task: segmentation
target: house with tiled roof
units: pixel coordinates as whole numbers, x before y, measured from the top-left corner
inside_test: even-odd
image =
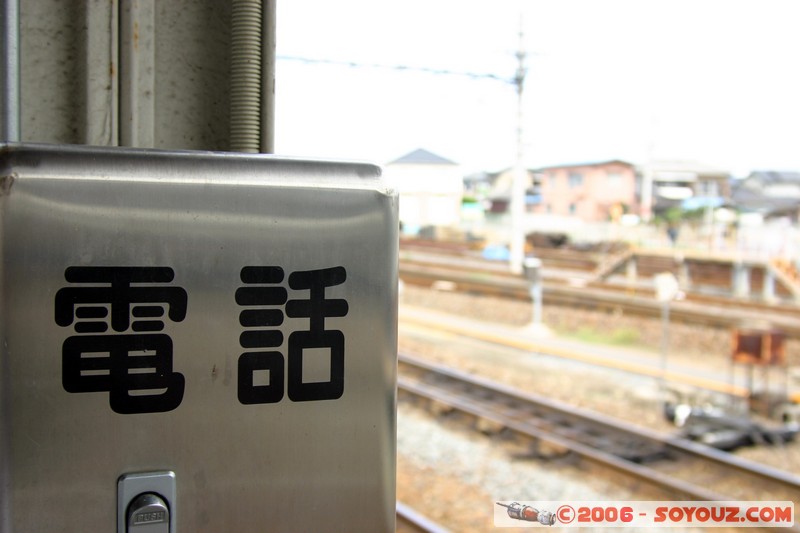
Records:
[[[694,161],[668,160],[656,160],[642,166],[640,170],[642,176],[641,199],[643,218],[648,219],[650,214],[660,214],[673,207],[688,207],[717,206],[728,201],[731,197],[730,180],[730,172],[726,169],[713,166]]]
[[[796,220],[800,211],[800,172],[790,171],[769,171],[762,170],[751,172],[747,177],[736,183],[733,192],[733,202],[740,211],[758,213],[765,217],[778,216],[788,216]]]
[[[400,199],[399,217],[405,233],[413,234],[424,228],[435,227],[448,227],[457,225],[460,221],[461,205],[463,193],[463,182],[461,168],[457,163],[424,149],[417,149],[384,165],[384,176],[388,184],[398,191]]]
[[[598,221],[619,220],[623,214],[637,215],[645,220],[672,207],[679,207],[691,200],[693,205],[719,205],[730,199],[729,172],[693,162],[660,161],[646,165],[640,165],[618,159],[564,164],[527,170],[526,197],[526,210],[534,214],[576,218],[585,221]],[[513,172],[508,170],[495,176],[491,198],[493,211],[504,212],[510,201],[510,191]]]

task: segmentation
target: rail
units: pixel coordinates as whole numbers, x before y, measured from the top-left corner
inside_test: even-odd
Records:
[[[720,500],[770,499],[795,502],[800,496],[800,477],[674,436],[661,434],[594,412],[564,404],[457,370],[441,366],[407,354],[400,354],[399,359],[401,373],[398,382],[400,392],[427,399],[472,417],[490,421],[492,425],[553,449],[574,454],[645,482],[677,499]],[[724,486],[725,495],[720,489],[708,489],[711,483]]]
[[[670,303],[671,320],[714,327],[735,328],[747,324],[768,322],[792,338],[800,338],[800,308],[794,306],[761,304],[756,302],[736,301],[704,295],[692,295],[683,300]],[[407,284],[429,286],[438,281],[446,281],[457,290],[523,300],[530,300],[529,283],[520,277],[492,274],[475,270],[434,267],[404,262],[400,264],[400,278]],[[544,305],[555,305],[612,309],[620,309],[626,313],[650,317],[660,317],[662,304],[648,293],[644,296],[631,293],[623,287],[616,288],[587,286],[571,286],[563,284],[545,283],[543,290]]]

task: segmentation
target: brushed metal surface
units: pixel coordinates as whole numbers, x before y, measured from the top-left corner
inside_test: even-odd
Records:
[[[116,521],[116,480],[125,473],[164,470],[176,472],[179,531],[379,531],[395,529],[395,411],[397,291],[397,197],[381,180],[378,166],[283,159],[268,156],[191,152],[175,153],[77,147],[8,145],[0,148],[0,243],[2,250],[0,392],[0,428],[7,436],[1,457],[10,489],[0,494],[13,531],[111,531]],[[108,287],[110,283],[67,282],[68,267],[169,267],[174,280],[154,285],[182,288],[186,294],[185,318],[173,321],[165,304],[162,334],[172,339],[172,372],[181,374],[186,384],[179,405],[168,411],[122,414],[111,409],[109,392],[67,392],[62,381],[62,351],[67,338],[86,335],[75,324],[56,324],[56,294],[69,287]],[[291,300],[308,299],[311,291],[291,288],[292,273],[342,267],[347,280],[324,290],[324,299],[347,301],[347,315],[323,318],[325,330],[340,331],[344,339],[344,381],[340,398],[295,402],[286,393],[275,403],[243,405],[238,398],[238,361],[242,354],[240,313],[246,308],[236,300],[244,266],[280,267],[286,275],[279,283]],[[303,381],[324,381],[331,371],[325,348],[303,351]],[[309,330],[311,319],[291,315],[285,304],[283,323],[268,329],[281,331],[283,342],[272,349],[287,358],[291,333]],[[111,327],[97,335],[141,335],[130,329],[120,333]],[[272,376],[253,376],[253,385],[265,385]],[[288,380],[287,362],[281,379]],[[139,391],[154,396],[164,391]]]

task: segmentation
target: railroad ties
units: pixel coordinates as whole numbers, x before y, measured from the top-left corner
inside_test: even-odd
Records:
[[[556,306],[621,311],[626,314],[654,318],[661,316],[662,304],[655,297],[654,284],[647,282],[648,276],[666,268],[676,271],[681,284],[682,299],[671,303],[670,317],[673,321],[716,328],[738,328],[748,324],[767,322],[790,338],[800,339],[800,305],[790,299],[777,300],[778,288],[772,291],[773,297],[742,297],[741,290],[729,287],[732,278],[748,280],[746,285],[754,289],[760,284],[768,286],[765,272],[744,265],[738,278],[733,275],[737,267],[734,263],[693,263],[682,270],[669,256],[637,256],[631,253],[624,256],[630,259],[636,258],[639,265],[636,284],[618,280],[614,283],[597,281],[597,268],[607,280],[608,275],[603,267],[562,268],[563,258],[556,254],[550,262],[546,253],[543,262],[543,304]],[[457,256],[405,251],[401,253],[400,276],[404,283],[429,287],[447,286],[447,290],[530,301],[530,284],[522,276],[510,274],[504,263],[481,260],[472,256]],[[777,287],[789,293],[781,282]],[[612,261],[612,266],[620,266],[620,261]]]
[[[648,430],[608,416],[522,391],[461,371],[435,364],[408,354],[399,355],[400,372],[398,385],[401,395],[410,395],[437,404],[439,414],[456,412],[478,421],[473,426],[485,433],[508,433],[531,442],[532,457],[549,460],[577,456],[649,484],[673,499],[708,500],[733,500],[766,499],[797,501],[800,496],[800,476],[786,473],[685,439]]]

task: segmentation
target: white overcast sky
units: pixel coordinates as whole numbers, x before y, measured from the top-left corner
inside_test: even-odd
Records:
[[[517,99],[514,85],[495,79],[367,67],[375,64],[487,74],[509,79],[515,74],[521,11],[527,72],[523,103],[525,160],[529,167],[614,159],[645,163],[648,159],[693,160],[744,175],[754,169],[800,170],[800,0],[283,0],[278,2],[276,152],[283,155],[364,160],[384,164],[417,148],[424,148],[463,165],[465,171],[494,171],[511,166],[515,160]],[[333,61],[329,64],[301,62],[287,57]],[[361,67],[342,66],[335,62],[354,62]]]

